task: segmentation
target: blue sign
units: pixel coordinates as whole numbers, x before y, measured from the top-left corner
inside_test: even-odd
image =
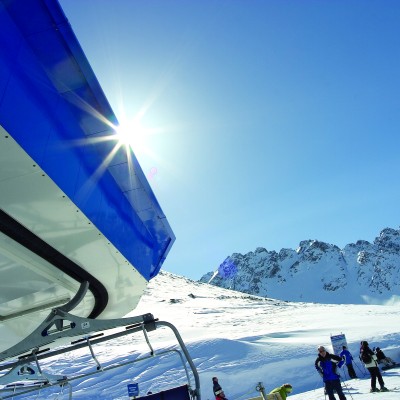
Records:
[[[139,392],[139,387],[138,383],[134,383],[132,384],[128,384],[127,386],[128,390],[128,394],[130,397],[133,396],[138,396]]]
[[[341,335],[337,335],[331,336],[331,341],[334,354],[338,355],[342,350],[344,345],[345,346],[347,347],[347,343],[346,339],[345,334],[339,334]]]

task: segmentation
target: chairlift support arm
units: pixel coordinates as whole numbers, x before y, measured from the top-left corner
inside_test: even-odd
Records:
[[[191,389],[189,375],[184,359],[180,351],[176,350],[162,351],[157,356],[173,351],[179,354],[187,376],[191,397],[197,400],[201,400],[199,376],[187,349],[177,329],[169,322],[156,320],[150,313],[128,318],[101,320],[78,317],[68,312],[73,309],[82,301],[88,289],[88,283],[84,282],[74,297],[66,304],[58,308],[54,308],[47,317],[33,332],[20,342],[7,350],[0,353],[0,362],[11,358],[20,357],[17,361],[0,366],[0,371],[6,369],[10,371],[0,377],[0,384],[7,384],[15,381],[15,377],[21,378],[20,373],[29,367],[33,372],[31,376],[25,375],[22,380],[40,381],[41,386],[4,397],[0,395],[0,399],[6,399],[10,397],[27,393],[57,384],[63,386],[70,385],[70,381],[126,365],[152,357],[156,355],[150,343],[147,333],[154,330],[158,327],[165,326],[172,330],[180,346],[191,369],[195,382],[195,389]],[[106,367],[102,367],[94,353],[92,345],[107,341],[140,331],[144,334],[145,339],[150,349],[150,356]],[[97,366],[95,371],[69,378],[65,376],[42,373],[39,363],[40,360],[82,348],[88,346],[92,357]],[[80,339],[73,341],[66,347],[52,351],[44,347],[60,339],[70,338],[80,337]],[[98,332],[121,327],[125,327],[124,331],[107,335],[103,333],[95,334]]]

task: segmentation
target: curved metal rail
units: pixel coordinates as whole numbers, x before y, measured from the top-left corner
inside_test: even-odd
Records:
[[[85,295],[88,285],[83,283],[75,297],[62,307],[53,309],[47,318],[39,325],[37,329],[21,342],[0,354],[0,361],[9,360],[18,356],[18,360],[0,366],[0,371],[9,370],[0,377],[0,385],[11,385],[9,389],[3,388],[0,392],[9,391],[14,392],[4,396],[0,395],[0,399],[7,399],[51,387],[57,385],[63,388],[68,387],[72,399],[72,390],[70,382],[154,357],[159,357],[168,353],[177,353],[184,368],[188,384],[188,388],[192,399],[201,400],[199,375],[183,340],[176,327],[169,322],[156,320],[151,313],[134,317],[108,320],[100,320],[78,317],[67,312],[75,307]],[[97,344],[142,331],[150,351],[150,355],[116,364],[102,366],[95,354],[93,346]],[[48,374],[42,370],[40,363],[41,360],[80,349],[87,347],[96,366],[96,370],[70,377],[59,375]],[[157,329],[159,327],[167,327],[172,330],[181,350],[173,349],[156,352],[151,345],[148,333]],[[52,350],[42,347],[53,344],[60,339],[79,337],[68,345],[59,349]],[[105,335],[103,331],[115,328],[125,328],[125,330]],[[37,385],[33,387],[13,383],[22,381],[33,382]],[[191,387],[190,376],[186,362],[189,366],[195,382],[195,389]]]

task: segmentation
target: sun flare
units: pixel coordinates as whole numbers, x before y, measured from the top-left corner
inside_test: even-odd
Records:
[[[148,180],[155,180],[158,175],[159,166],[162,161],[156,151],[152,150],[157,147],[156,138],[158,134],[163,133],[164,130],[159,128],[152,128],[144,125],[142,118],[145,112],[141,112],[132,118],[127,116],[124,114],[118,118],[119,122],[119,125],[114,127],[114,138],[117,142],[115,147],[118,149],[123,148],[125,149],[129,165],[132,166],[132,153],[143,170]]]
[[[146,148],[146,139],[149,133],[147,129],[140,123],[140,121],[135,119],[131,121],[122,121],[116,129],[116,131],[120,144],[124,145],[131,148],[135,154],[139,154],[145,152]]]

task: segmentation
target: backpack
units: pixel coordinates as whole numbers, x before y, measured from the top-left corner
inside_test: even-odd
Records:
[[[368,364],[372,362],[372,358],[371,355],[364,351],[363,351],[361,355],[361,361],[362,359],[363,363]]]

